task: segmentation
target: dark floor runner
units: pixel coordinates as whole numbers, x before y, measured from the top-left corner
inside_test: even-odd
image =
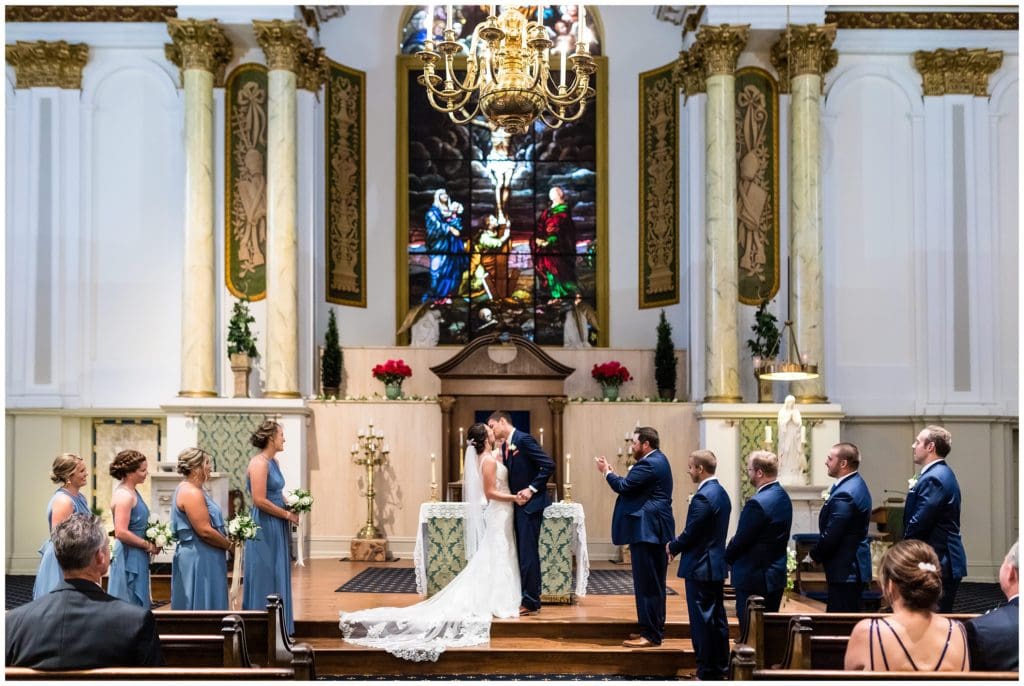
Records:
[[[381,593],[416,593],[414,568],[380,568],[374,567],[362,571],[335,591],[338,592]],[[616,569],[612,570],[591,570],[588,578],[587,593],[593,595],[633,595],[632,574],[629,569]],[[670,587],[667,591],[668,595],[679,595]]]

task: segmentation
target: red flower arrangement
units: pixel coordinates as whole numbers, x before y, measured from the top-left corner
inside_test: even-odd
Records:
[[[595,363],[590,374],[603,386],[618,386],[627,381],[633,380],[629,370],[617,361],[610,361],[599,365]]]
[[[377,379],[387,384],[400,383],[406,378],[411,376],[413,372],[409,366],[402,359],[396,360],[388,360],[383,364],[376,365],[372,370],[372,375]]]

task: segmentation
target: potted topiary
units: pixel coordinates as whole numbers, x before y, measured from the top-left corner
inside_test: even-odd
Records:
[[[764,364],[770,363],[779,352],[780,332],[775,315],[767,309],[769,303],[766,298],[760,304],[755,314],[755,322],[751,328],[754,333],[755,337],[747,340],[747,345],[752,355],[754,374],[757,381],[758,395],[758,402],[772,402],[772,382],[768,380],[762,380],[758,375],[759,368]]]
[[[662,309],[657,330],[657,339],[654,362],[655,366],[655,378],[660,399],[669,400],[674,399],[676,388],[677,362],[671,337],[671,327],[666,318],[664,311]]]
[[[235,302],[229,324],[227,338],[229,358],[234,376],[234,397],[249,397],[249,376],[252,366],[252,360],[258,357],[258,352],[256,346],[256,339],[249,326],[255,319],[250,313],[247,300],[240,300]]]
[[[321,377],[323,394],[327,397],[337,397],[340,387],[342,372],[342,351],[340,347],[335,314],[332,308],[329,312],[329,319],[324,341],[324,349],[321,370]]]

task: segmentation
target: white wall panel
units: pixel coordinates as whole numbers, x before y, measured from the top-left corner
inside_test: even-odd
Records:
[[[164,69],[136,54],[119,61],[117,57],[99,61],[86,91],[91,112],[91,154],[86,173],[91,176],[91,211],[89,243],[83,247],[91,277],[89,296],[91,329],[88,333],[87,403],[97,407],[154,406],[176,394],[179,381],[183,218],[183,116],[175,83]]]
[[[826,170],[825,259],[828,394],[832,400],[842,403],[846,412],[870,414],[907,411],[913,407],[915,376],[915,270],[919,268],[915,240],[915,181],[917,155],[914,148],[914,101],[901,82],[865,64],[839,76],[829,91],[824,125],[830,152]]]

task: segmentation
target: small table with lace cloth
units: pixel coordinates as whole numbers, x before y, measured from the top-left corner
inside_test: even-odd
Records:
[[[541,602],[569,604],[586,594],[589,566],[586,538],[584,509],[580,503],[556,502],[544,509],[544,519],[539,540],[542,583]],[[428,502],[421,505],[414,554],[416,584],[419,595],[432,596],[450,582],[466,565],[466,556],[463,526],[466,502]],[[575,584],[573,578],[574,565],[576,574]]]

